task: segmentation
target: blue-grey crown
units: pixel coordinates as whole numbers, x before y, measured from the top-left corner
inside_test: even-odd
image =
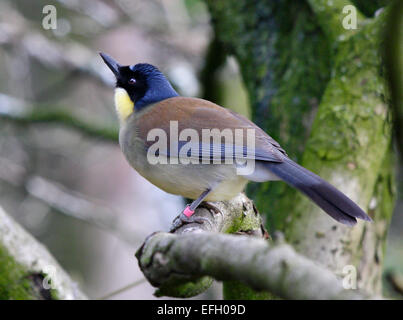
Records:
[[[145,76],[147,80],[148,88],[144,96],[140,100],[136,102],[136,108],[141,108],[147,105],[158,102],[165,99],[172,97],[178,96],[178,94],[171,85],[167,78],[164,75],[158,68],[150,64],[144,63],[138,63],[140,64],[132,65],[129,67],[133,72],[137,72]]]
[[[129,67],[133,72],[137,71],[146,75],[159,75],[159,74],[163,75],[159,70],[158,68],[150,64],[146,63],[137,63],[139,64],[132,65]]]

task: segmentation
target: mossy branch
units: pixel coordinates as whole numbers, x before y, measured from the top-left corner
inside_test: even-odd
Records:
[[[220,208],[222,214],[213,214],[203,208],[197,210],[195,215],[209,220],[202,224],[189,224],[182,227],[173,234],[160,232],[150,235],[136,254],[141,270],[152,285],[158,287],[156,295],[161,296],[189,297],[201,293],[209,287],[212,281],[211,277],[223,281],[228,281],[233,290],[234,284],[248,295],[243,297],[247,299],[267,298],[269,292],[286,299],[361,299],[370,298],[364,292],[343,289],[342,282],[330,271],[318,265],[314,262],[296,253],[292,247],[279,241],[273,246],[267,240],[268,236],[262,225],[261,219],[252,202],[243,193],[232,200],[215,204]],[[230,232],[234,234],[221,234]]]
[[[258,291],[264,291],[271,292],[284,299],[366,299],[370,297],[359,291],[343,289],[342,280],[338,279],[333,273],[305,257],[296,253],[291,246],[284,244],[272,246],[266,241],[245,236],[227,235],[208,232],[187,233],[180,235],[170,234],[160,232],[150,236],[137,254],[141,268],[151,283],[162,288],[170,287],[172,279],[182,278],[193,279],[209,276],[221,281],[236,280]]]
[[[374,18],[366,19],[358,12],[358,30],[345,30],[341,22],[346,15],[342,9],[351,2],[341,0],[275,1],[262,1],[232,0],[220,1],[206,0],[212,17],[212,21],[217,35],[230,53],[235,55],[241,67],[242,75],[247,87],[252,108],[253,120],[281,144],[292,158],[339,188],[374,217],[374,223],[370,225],[361,222],[353,229],[336,224],[308,199],[282,183],[249,184],[248,193],[254,198],[259,209],[267,215],[268,227],[283,231],[287,240],[298,251],[337,273],[342,271],[345,265],[356,265],[359,276],[357,285],[369,292],[378,293],[381,286],[379,274],[382,270],[383,252],[386,230],[383,226],[389,223],[393,199],[386,176],[379,179],[382,166],[391,164],[383,161],[390,150],[390,126],[388,122],[388,98],[379,50],[382,46],[384,22],[388,12],[388,6]],[[383,214],[375,215],[371,203],[382,209]],[[394,35],[399,36],[395,26]]]
[[[243,234],[254,237],[267,238],[268,235],[263,226],[260,214],[256,210],[252,202],[243,194],[241,194],[230,201],[219,202],[215,203],[216,207],[220,209],[221,213],[213,213],[209,210],[199,206],[194,215],[207,221],[202,224],[193,223],[184,225],[175,231],[175,235],[182,235],[190,233],[195,234],[200,232],[229,233]],[[143,250],[144,246],[141,247],[136,255],[139,261],[140,267],[150,283],[159,288],[155,293],[157,296],[190,297],[201,293],[210,287],[213,280],[208,276],[195,276],[184,273],[182,274],[173,273],[162,275],[163,279],[155,278],[153,269],[148,269],[149,259],[155,262],[152,252]],[[243,294],[247,293],[248,299],[255,299],[263,296],[248,288],[242,287]],[[152,234],[149,239],[156,235]]]
[[[387,92],[382,71],[381,58],[379,53],[382,41],[382,34],[388,10],[387,9],[345,41],[339,43],[334,53],[334,64],[332,70],[332,77],[328,83],[320,104],[302,160],[302,165],[318,174],[346,194],[370,215],[375,221],[371,224],[360,222],[353,229],[338,225],[323,215],[322,211],[306,198],[298,195],[293,204],[294,208],[287,227],[286,238],[300,252],[336,272],[340,272],[347,265],[354,265],[359,272],[358,286],[375,294],[381,294],[381,274],[385,236],[390,219],[393,207],[393,188],[389,188],[393,179],[382,177],[378,179],[385,169],[390,177],[392,172],[391,161],[383,162],[390,150],[391,136],[390,124],[388,120]],[[311,237],[307,237],[307,225],[309,228]],[[388,181],[380,185],[379,181]],[[381,185],[386,189],[380,190]]]
[[[0,207],[0,300],[5,300],[9,299],[14,300],[63,299],[86,299],[85,294],[81,292],[77,285],[66,273],[43,245],[38,242],[17,223]]]

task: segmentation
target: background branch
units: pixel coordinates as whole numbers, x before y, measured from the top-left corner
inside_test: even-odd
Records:
[[[119,212],[113,210],[106,204],[97,203],[98,201],[72,191],[59,184],[39,176],[34,176],[28,178],[25,184],[26,191],[32,196],[42,201],[52,208],[63,214],[86,222],[97,227],[107,231],[128,244],[132,245],[140,241],[135,229],[129,227],[119,219]]]
[[[116,143],[118,140],[118,128],[105,125],[96,125],[82,120],[78,117],[62,109],[57,109],[49,106],[31,107],[28,103],[0,93],[0,118],[22,124],[39,123],[49,123],[58,124],[75,129],[85,135]]]

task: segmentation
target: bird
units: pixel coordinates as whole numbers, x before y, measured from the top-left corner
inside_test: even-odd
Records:
[[[171,231],[187,223],[193,222],[202,223],[205,218],[192,216],[198,206],[202,206],[215,211],[219,211],[212,202],[230,200],[242,192],[249,181],[261,182],[281,180],[300,191],[336,221],[349,226],[354,226],[358,219],[373,221],[359,206],[335,187],[317,175],[290,159],[281,145],[250,120],[235,112],[204,99],[180,96],[162,72],[156,67],[147,63],[139,63],[132,65],[122,65],[106,53],[100,52],[100,56],[116,78],[114,101],[120,125],[119,134],[119,142],[122,151],[129,164],[142,176],[161,189],[169,193],[179,195],[192,200],[174,221]],[[203,134],[215,131],[218,138],[213,135],[205,139]],[[252,162],[252,169],[244,169]],[[248,140],[249,132],[252,138]],[[225,130],[226,135],[221,136]]]

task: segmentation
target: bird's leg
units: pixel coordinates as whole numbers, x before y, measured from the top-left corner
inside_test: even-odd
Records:
[[[205,190],[200,196],[184,209],[184,210],[180,215],[175,218],[170,229],[171,233],[175,231],[179,228],[185,224],[192,223],[196,223],[200,224],[204,222],[209,221],[207,218],[203,217],[192,217],[196,209],[202,202],[211,191],[212,189],[208,188],[210,189]]]

